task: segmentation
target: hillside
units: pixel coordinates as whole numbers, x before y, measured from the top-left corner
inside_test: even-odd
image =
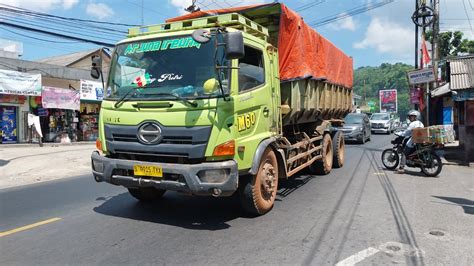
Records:
[[[367,106],[367,102],[371,101],[375,102],[375,112],[379,110],[379,106],[378,91],[385,89],[397,89],[398,95],[398,112],[403,119],[410,108],[409,99],[409,86],[407,76],[407,71],[413,70],[415,67],[401,63],[392,64],[384,63],[377,67],[360,67],[354,71],[354,92],[362,97],[361,104],[361,108],[368,111],[369,107]]]

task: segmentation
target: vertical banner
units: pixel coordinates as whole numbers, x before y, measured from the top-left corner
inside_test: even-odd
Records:
[[[419,102],[420,92],[420,88],[411,88],[410,91],[410,103],[413,104],[419,104],[420,100]]]
[[[17,135],[16,112],[16,107],[10,106],[0,106],[0,112],[1,116],[0,125],[0,129],[2,132],[2,143],[16,143],[17,141]]]
[[[78,91],[71,89],[64,89],[60,88],[48,87],[44,86],[42,93],[42,106],[45,108],[70,109],[68,110],[80,110],[80,95]]]
[[[380,89],[379,94],[380,112],[396,112],[398,111],[397,98],[397,90],[393,89],[391,90],[381,90]]]
[[[80,99],[83,100],[98,101],[102,101],[104,96],[104,90],[101,82],[98,82],[86,80],[81,80],[80,85]]]

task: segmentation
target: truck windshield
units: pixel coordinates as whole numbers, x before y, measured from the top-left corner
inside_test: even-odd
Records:
[[[219,60],[221,65],[228,65],[227,61],[223,59],[223,48],[216,51],[213,39],[206,43],[197,43],[189,35],[169,38],[161,38],[121,44],[116,47],[112,61],[107,94],[107,99],[118,99],[124,97],[135,100],[147,100],[169,98],[165,95],[174,95],[188,99],[205,98],[221,96],[222,92],[218,90],[210,94],[204,94],[203,85],[209,79],[219,80],[217,76],[219,72],[224,92],[228,93],[228,70],[222,70],[216,71],[215,60]]]

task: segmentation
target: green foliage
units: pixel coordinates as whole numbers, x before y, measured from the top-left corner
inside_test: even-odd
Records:
[[[459,31],[455,31],[453,32],[444,32],[439,34],[439,48],[440,56],[442,59],[448,56],[454,56],[459,54],[457,53],[474,53],[474,40],[463,39],[463,33]],[[426,33],[426,37],[427,41],[432,42],[432,32],[430,31]]]
[[[360,67],[354,71],[354,92],[362,97],[362,101],[361,108],[364,110],[368,110],[367,102],[372,101],[376,102],[374,113],[379,111],[379,100],[378,95],[379,90],[388,89],[397,89],[398,97],[398,112],[401,118],[404,118],[407,112],[410,108],[409,97],[409,87],[407,73],[415,68],[407,64],[399,63],[394,64],[384,63],[377,67]]]

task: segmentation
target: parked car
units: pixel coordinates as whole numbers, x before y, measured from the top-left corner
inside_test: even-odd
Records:
[[[371,132],[370,123],[369,119],[367,115],[363,113],[349,113],[344,119],[345,122],[343,127],[339,129],[343,132],[345,141],[356,141],[362,144],[371,139]]]
[[[374,113],[370,118],[371,128],[371,132],[374,133],[383,133],[390,134],[394,129],[393,120],[390,115],[389,113]]]

